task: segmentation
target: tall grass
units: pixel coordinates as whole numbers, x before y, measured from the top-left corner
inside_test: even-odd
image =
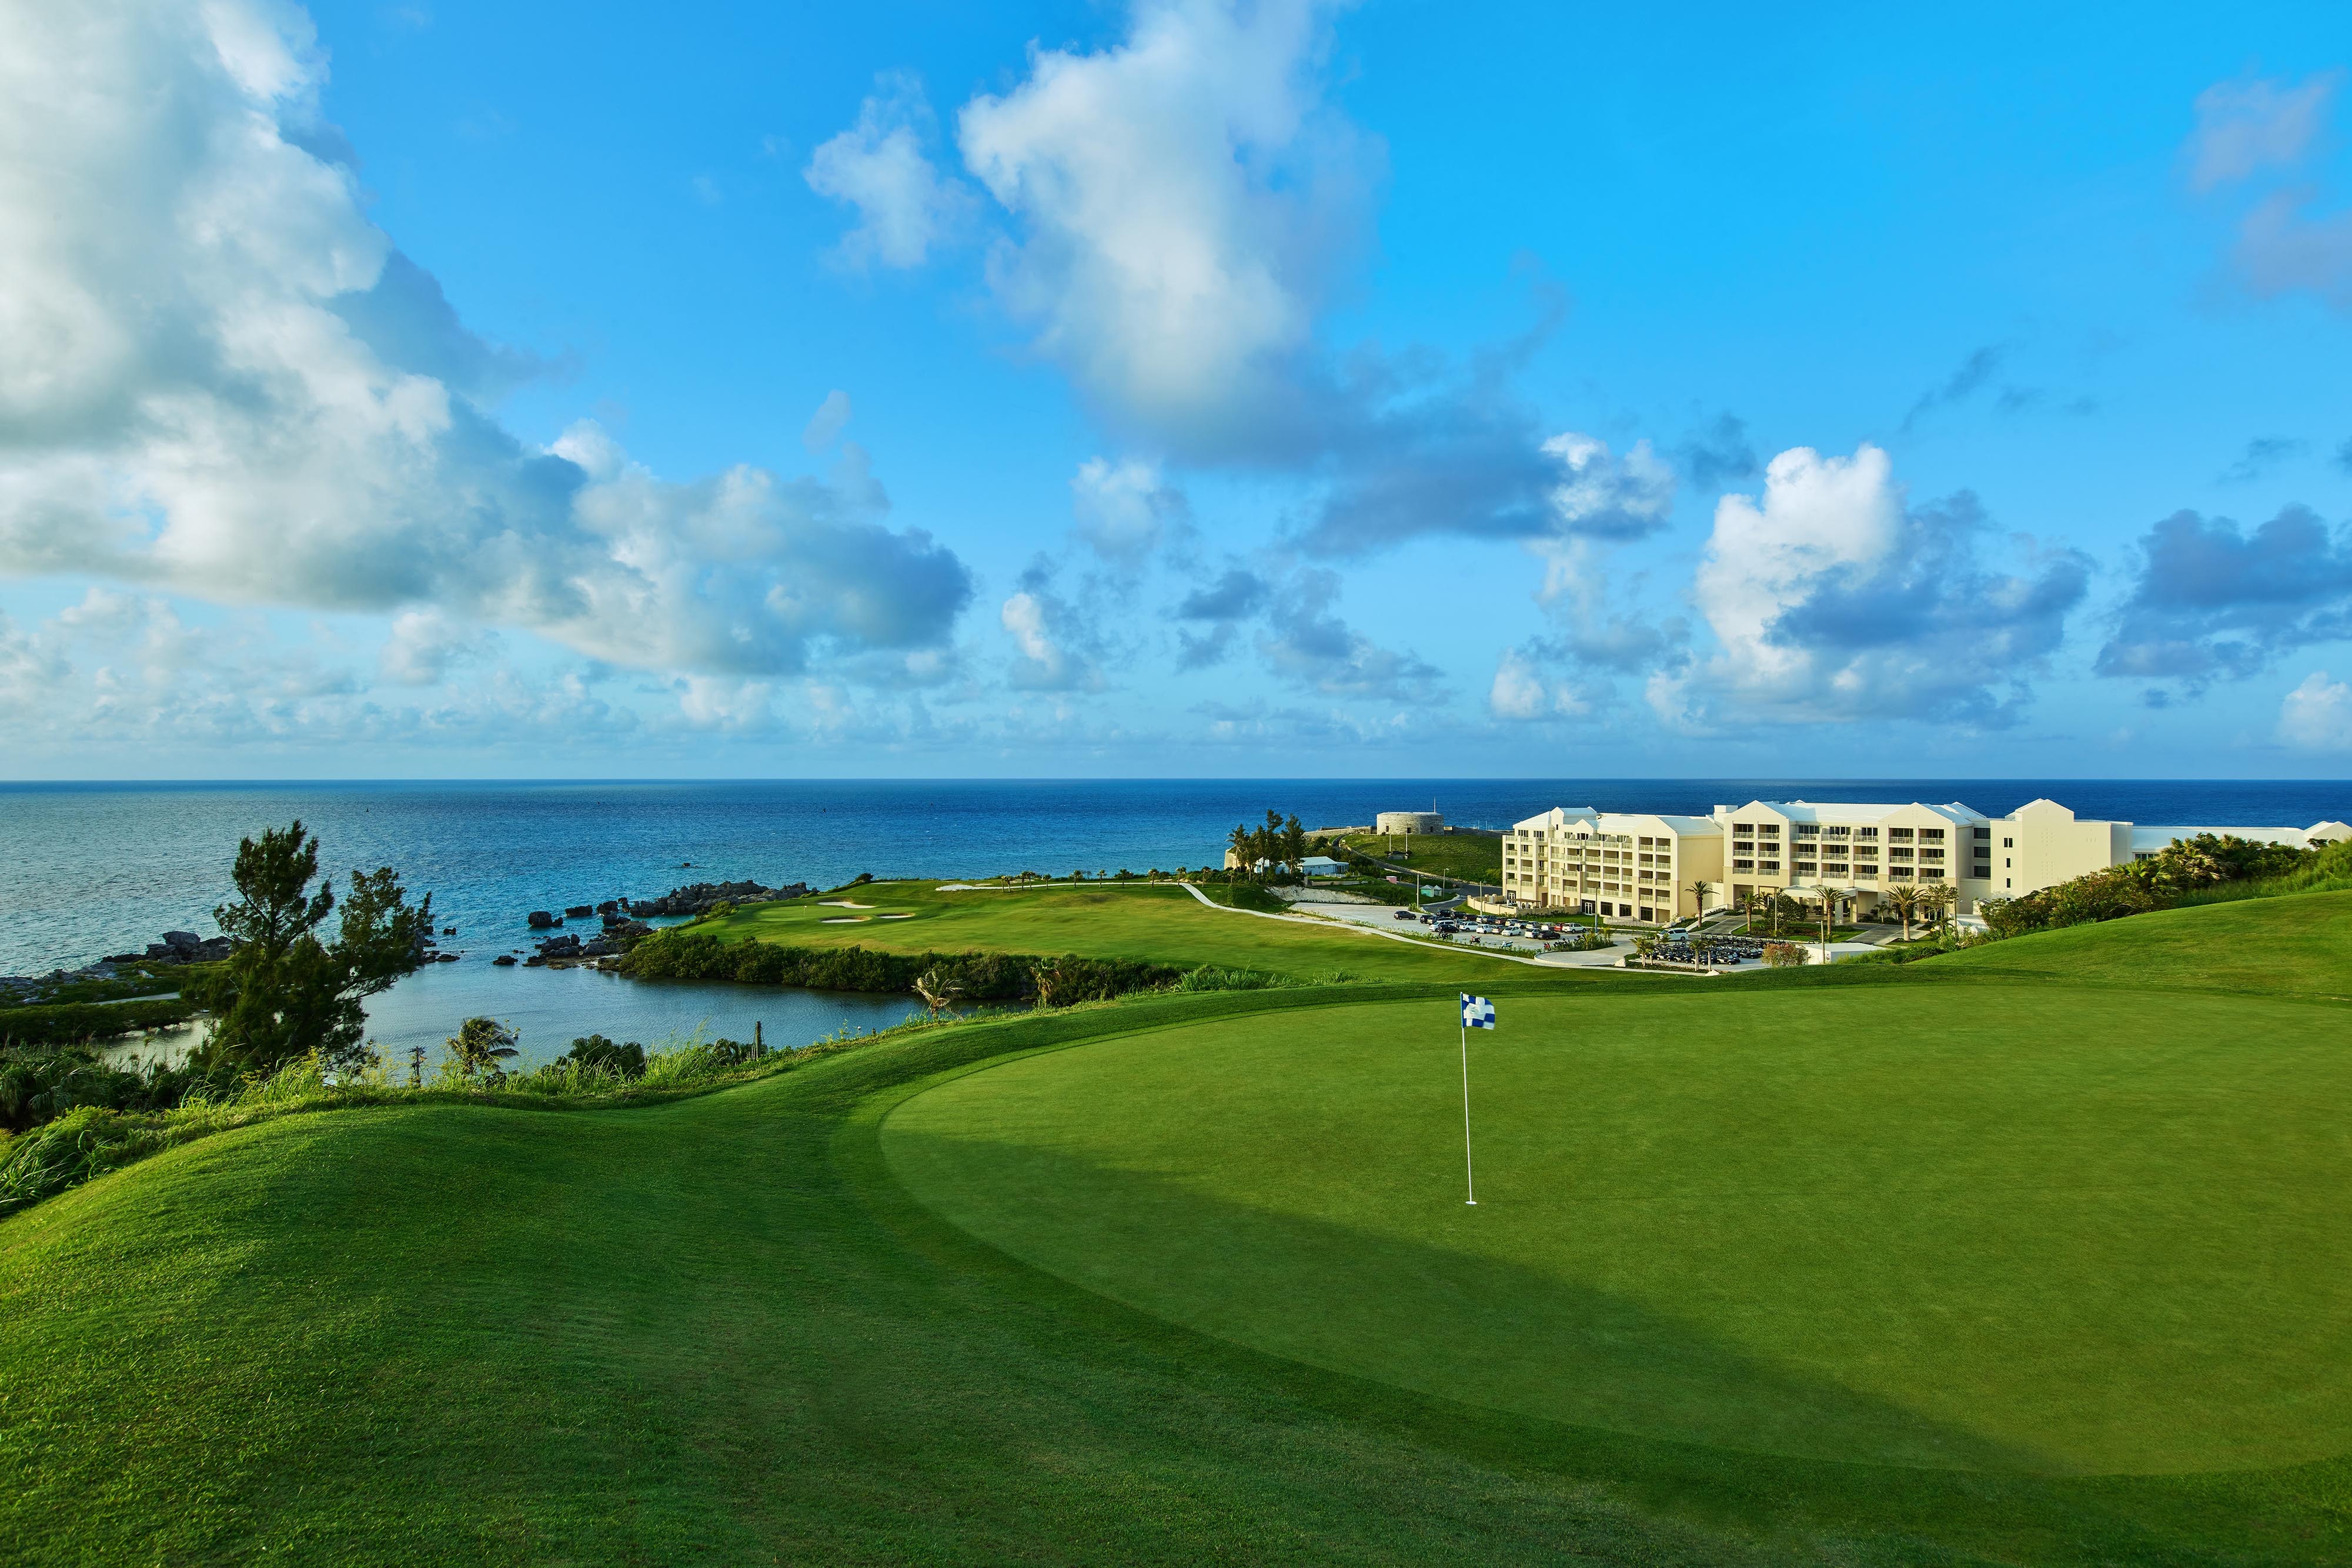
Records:
[[[2186,893],[2177,902],[2183,906],[2210,904],[2305,893],[2352,891],[2352,841],[2337,841],[2324,847],[2311,862],[2280,876],[2224,883]]]
[[[1346,984],[1360,980],[1361,977],[1347,971],[1334,971],[1322,975],[1305,976],[1279,974],[1205,964],[1181,976],[1170,988],[1180,993],[1233,991]]]
[[[630,1078],[600,1064],[561,1060],[523,1072],[466,1075],[448,1059],[433,1077],[415,1088],[387,1076],[381,1061],[357,1073],[330,1073],[314,1056],[299,1059],[268,1075],[248,1078],[222,1092],[196,1087],[177,1106],[163,1111],[129,1112],[86,1104],[12,1138],[0,1134],[0,1217],[165,1149],[221,1132],[288,1114],[362,1106],[459,1103],[549,1108],[659,1103],[772,1075],[803,1061],[890,1035],[940,1026],[919,1019],[889,1030],[862,1034],[847,1026],[803,1048],[776,1051],[745,1061],[738,1045],[703,1040],[700,1031],[668,1040],[646,1053],[644,1073]]]

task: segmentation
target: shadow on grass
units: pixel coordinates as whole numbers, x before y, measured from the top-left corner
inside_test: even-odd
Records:
[[[1965,1430],[1801,1368],[1772,1364],[1634,1299],[1574,1285],[1504,1260],[1224,1200],[1186,1186],[1031,1146],[926,1134],[888,1121],[880,1136],[891,1170],[923,1203],[991,1245],[1081,1287],[1200,1332],[1284,1357],[1450,1399],[1576,1425],[1767,1454],[1943,1469],[2056,1475],[2076,1468],[2058,1457]]]

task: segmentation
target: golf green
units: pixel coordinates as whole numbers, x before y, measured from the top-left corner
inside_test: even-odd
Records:
[[[946,1079],[898,1106],[881,1130],[890,1168],[927,1207],[1005,1252],[1132,1307],[1278,1355],[1475,1405],[1633,1433],[1781,1454],[1951,1469],[2138,1474],[2279,1467],[2352,1450],[2352,1232],[2340,1220],[2352,1160],[2343,1009],[2317,1003],[2083,989],[1984,977],[1970,985],[1504,998],[1499,1028],[1469,1042],[1479,1203],[1465,1204],[1457,1029],[1450,1000],[1359,1004],[1180,1025],[1015,1058]]]

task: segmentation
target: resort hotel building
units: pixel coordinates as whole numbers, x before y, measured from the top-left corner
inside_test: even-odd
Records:
[[[2080,819],[2054,800],[2036,800],[2005,818],[1990,818],[1960,803],[1870,804],[1794,801],[1717,805],[1709,816],[1605,812],[1590,808],[1557,808],[1517,823],[1502,837],[1504,896],[1520,904],[1660,925],[1790,889],[1832,888],[1865,911],[1900,884],[1940,884],[1952,894],[1954,913],[1970,915],[1981,900],[2020,895],[2160,851],[2175,840],[2210,832],[2304,848],[2352,836],[2352,825],[2326,821],[2306,828],[2164,826]]]

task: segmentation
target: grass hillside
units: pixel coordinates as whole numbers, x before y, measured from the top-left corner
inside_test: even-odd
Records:
[[[1504,973],[1566,979],[1471,951],[1399,942],[1370,932],[1269,919],[1203,906],[1181,886],[1136,883],[1094,886],[1002,887],[945,892],[936,882],[871,883],[824,900],[805,899],[755,905],[694,929],[732,940],[758,939],[798,946],[864,946],[904,953],[981,950],[1149,960],[1187,969],[1208,964],[1316,978],[1341,971],[1365,979],[1484,982]]]
[[[1463,832],[1387,837],[1377,834],[1347,834],[1342,841],[1356,851],[1425,873],[1490,883],[1498,883],[1501,870],[1501,836],[1496,833],[1467,831]]]
[[[2210,989],[2262,996],[2305,996],[2352,1001],[2352,892],[2319,892],[2163,911],[2025,936],[1936,957],[1926,966],[1939,974],[2047,978],[2070,984],[2170,989]]]
[[[0,1220],[0,1560],[12,1563],[1432,1562],[2273,1563],[2351,1560],[2350,1259],[2328,1212],[2352,1172],[2329,1110],[2345,1099],[2337,1003],[2064,983],[1941,960],[1895,968],[1629,989],[1493,966],[1503,1028],[1473,1042],[1482,1203],[1459,1200],[1456,1041],[1449,983],[1183,996],[913,1032],[717,1094],[631,1110],[394,1105],[293,1116],[188,1144]],[[2089,953],[2137,942],[2126,922],[2085,935]]]

